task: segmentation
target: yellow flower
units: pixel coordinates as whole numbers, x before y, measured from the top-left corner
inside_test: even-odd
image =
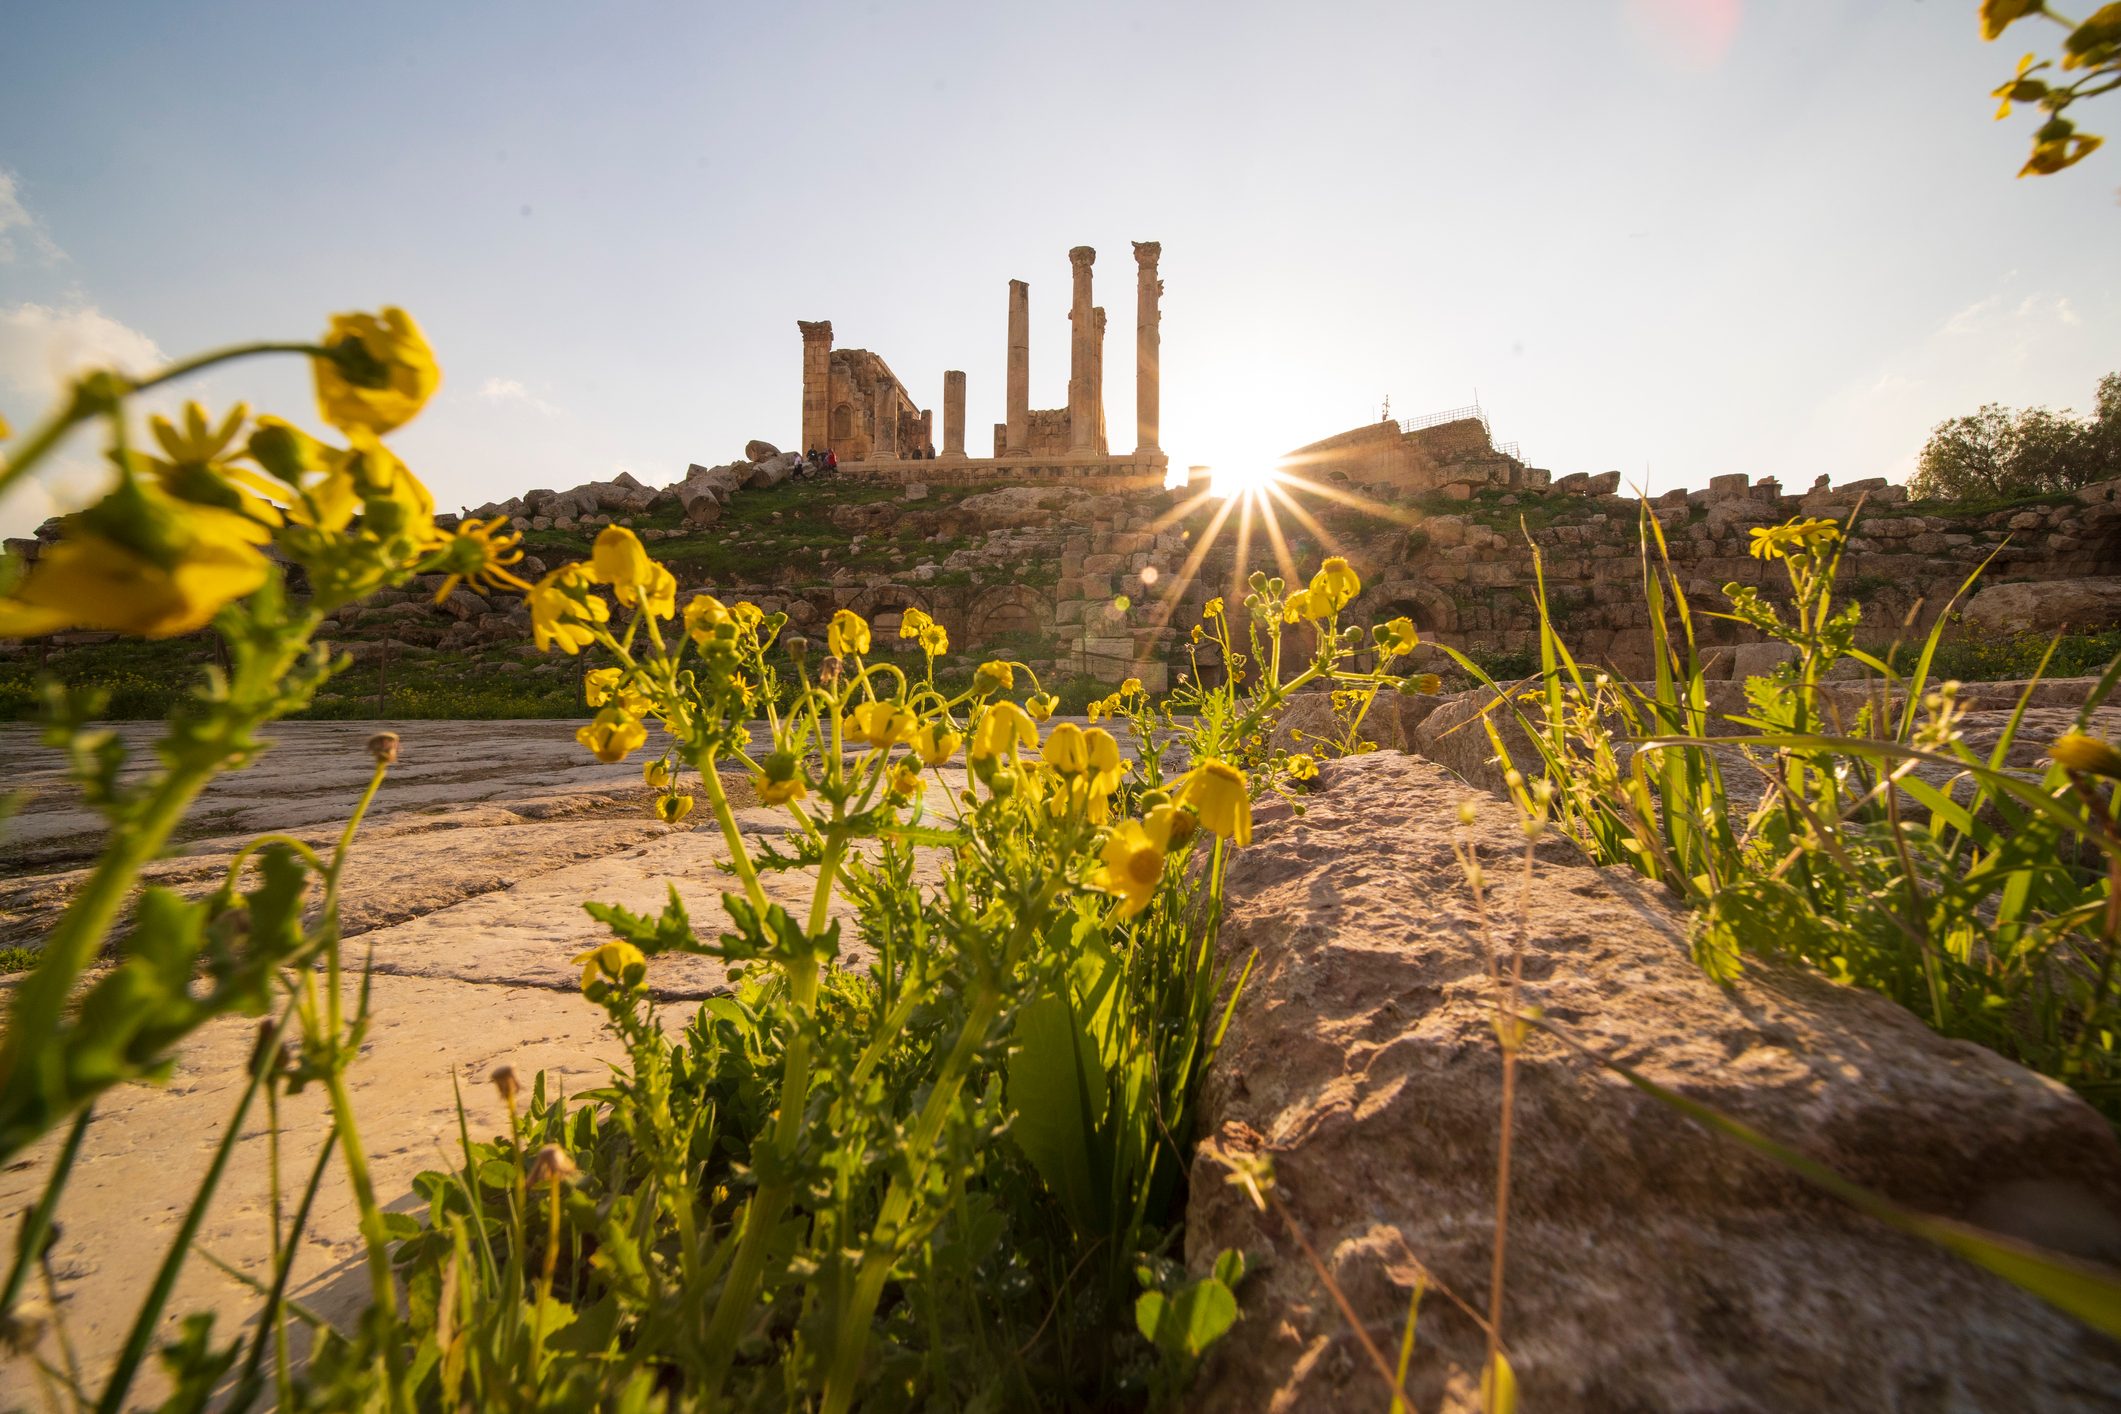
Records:
[[[345,314],[334,316],[321,343],[330,355],[312,359],[318,405],[325,421],[345,432],[387,433],[415,417],[440,384],[440,373],[431,349],[417,325],[401,308],[385,307],[379,315]]]
[[[842,727],[845,733],[861,740],[872,748],[885,750],[912,739],[918,726],[916,719],[902,707],[892,702],[878,701],[856,705]]]
[[[1315,610],[1310,617],[1322,618],[1338,612],[1360,594],[1361,584],[1357,574],[1343,557],[1333,556],[1324,560],[1319,571],[1311,579],[1308,591],[1315,605],[1323,605],[1322,610]]]
[[[655,810],[659,819],[668,824],[676,824],[688,815],[694,807],[694,798],[688,794],[666,794],[659,797],[655,804]]]
[[[912,640],[920,639],[927,628],[935,622],[926,612],[916,606],[905,608],[901,618],[898,635],[901,639]]]
[[[1091,789],[1098,795],[1108,794],[1116,789],[1124,772],[1124,765],[1116,739],[1109,732],[1097,727],[1092,727],[1083,733],[1088,765],[1092,774]]]
[[[1248,781],[1240,770],[1218,759],[1206,758],[1187,776],[1177,794],[1178,803],[1190,806],[1196,811],[1203,827],[1242,846],[1250,842],[1251,816]]]
[[[755,635],[766,616],[764,611],[753,602],[746,600],[729,607],[728,614],[741,633]]]
[[[904,802],[909,802],[919,797],[923,792],[922,779],[918,770],[908,762],[902,761],[895,767],[888,784],[888,794],[895,799]]]
[[[776,751],[767,757],[763,764],[763,771],[753,777],[754,788],[761,802],[772,807],[803,800],[807,794],[806,786],[798,770],[798,759],[791,751]]]
[[[1204,629],[1200,624],[1196,624],[1191,627],[1190,632],[1191,641],[1197,644],[1203,642],[1206,636]]]
[[[987,760],[1007,755],[1013,758],[1018,749],[1031,749],[1038,745],[1037,727],[1021,708],[1007,701],[993,703],[982,715],[975,729],[970,755],[972,760]]]
[[[1145,695],[1145,690],[1141,680],[1136,677],[1128,677],[1121,685],[1119,691],[1122,696],[1129,695]]]
[[[829,650],[833,656],[844,658],[868,653],[871,646],[871,629],[866,620],[849,610],[841,609],[836,612],[828,625],[827,637]]]
[[[153,475],[159,486],[177,500],[234,511],[271,528],[283,524],[282,511],[269,497],[284,493],[284,488],[254,472],[230,464],[229,455],[248,413],[248,406],[238,403],[218,425],[210,422],[204,408],[194,400],[185,405],[183,427],[158,413],[148,420],[151,432],[166,457],[141,456],[138,460]]]
[[[1307,618],[1323,617],[1313,610],[1313,597],[1308,591],[1298,590],[1288,595],[1283,604],[1283,618],[1285,622],[1295,623]]]
[[[578,562],[569,562],[548,573],[531,590],[525,600],[531,613],[535,647],[544,652],[555,644],[571,656],[595,640],[590,625],[607,622],[610,610],[601,598],[590,592],[592,580],[588,567]]]
[[[523,559],[519,536],[506,529],[509,523],[506,517],[497,516],[486,521],[462,520],[443,547],[440,566],[447,573],[432,602],[442,604],[460,583],[468,582],[478,589],[491,590],[505,588],[528,590],[531,586],[507,568]]]
[[[430,492],[402,461],[366,429],[355,428],[348,431],[349,448],[344,452],[331,454],[351,480],[354,492],[360,499],[363,529],[385,539],[402,537],[421,547],[440,541],[433,527],[434,502]]]
[[[921,632],[920,641],[924,654],[932,659],[948,652],[949,640],[945,627],[939,623],[932,622]]]
[[[652,705],[651,700],[637,688],[622,682],[624,671],[614,667],[593,670],[584,676],[585,702],[592,707],[615,705],[628,714],[635,716],[645,715]]]
[[[1043,723],[1053,716],[1059,704],[1057,697],[1049,694],[1035,694],[1026,700],[1024,708],[1033,721]]]
[[[1088,767],[1088,753],[1083,730],[1074,724],[1064,722],[1052,728],[1046,739],[1041,757],[1048,766],[1065,775],[1079,775]]]
[[[576,736],[578,742],[607,764],[617,763],[645,743],[647,734],[644,724],[616,706],[607,706],[588,724],[578,729]]]
[[[1374,629],[1372,633],[1386,657],[1402,655],[1410,652],[1419,645],[1419,634],[1411,619],[1401,615]]]
[[[1220,595],[1210,599],[1205,606],[1202,616],[1204,620],[1212,619],[1222,616],[1225,612],[1225,601]]]
[[[1298,753],[1289,756],[1286,763],[1288,772],[1292,779],[1299,781],[1309,781],[1318,777],[1318,768],[1314,758],[1307,754]]]
[[[975,674],[974,690],[977,694],[988,695],[1012,689],[1014,685],[1014,677],[1012,665],[1006,661],[990,660],[979,665]]]
[[[675,771],[669,761],[663,758],[654,758],[644,763],[643,776],[646,784],[657,790],[667,790],[675,779]]]
[[[639,948],[625,941],[615,939],[575,956],[572,962],[583,967],[581,990],[594,1001],[614,984],[629,991],[641,986],[645,979],[648,961]]]
[[[2050,757],[2057,764],[2072,771],[2121,779],[2121,751],[2109,742],[2077,732],[2070,732],[2056,740],[2050,747]]]
[[[597,582],[613,586],[616,597],[626,607],[641,605],[653,616],[666,619],[675,613],[676,580],[669,570],[651,560],[635,533],[624,527],[613,524],[602,529],[593,546],[591,567]]]
[[[283,512],[290,522],[334,533],[346,528],[360,507],[360,498],[344,454],[329,447],[282,420],[271,416],[261,416],[247,442],[247,453],[253,461],[296,493],[297,499]]]
[[[1132,918],[1148,905],[1162,879],[1167,849],[1172,836],[1174,811],[1166,804],[1153,809],[1145,821],[1125,820],[1108,836],[1101,853],[1101,866],[1090,876],[1091,887],[1120,896],[1119,918]]]
[[[1837,522],[1822,518],[1806,518],[1791,521],[1779,526],[1755,528],[1750,531],[1749,555],[1759,559],[1786,558],[1790,555],[1825,548],[1839,538],[1841,533]]]
[[[925,765],[932,767],[939,766],[948,761],[962,742],[961,736],[939,721],[921,727],[912,738],[913,748]]]
[[[2103,144],[2103,138],[2093,134],[2077,132],[2068,120],[2055,116],[2036,131],[2033,152],[2017,175],[2050,175],[2061,171],[2082,160]]]
[[[268,577],[268,562],[257,547],[270,532],[233,510],[179,503],[157,489],[128,477],[100,503],[66,520],[64,538],[44,551],[12,595],[0,599],[0,637],[41,635],[72,627],[105,629],[157,638],[192,632],[206,625],[224,605],[257,589]]]
[[[700,594],[693,597],[685,606],[683,620],[685,630],[697,644],[704,646],[717,626],[736,622],[732,613],[714,595]]]

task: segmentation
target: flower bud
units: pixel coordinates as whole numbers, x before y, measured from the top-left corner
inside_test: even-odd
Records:
[[[520,1086],[517,1074],[512,1066],[504,1063],[493,1070],[489,1078],[503,1102],[512,1105],[520,1091]]]
[[[818,673],[819,686],[830,687],[837,682],[841,674],[842,661],[838,656],[827,658],[821,662]]]
[[[810,645],[806,637],[799,635],[793,635],[784,640],[786,649],[791,659],[798,665],[804,662]]]
[[[526,1177],[532,1186],[572,1181],[579,1173],[578,1165],[560,1145],[547,1144],[536,1150],[530,1161]]]
[[[2069,771],[2121,779],[2121,751],[2109,742],[2081,733],[2070,732],[2055,741],[2050,748],[2050,758]]]
[[[367,750],[378,766],[394,765],[398,758],[400,739],[397,733],[386,731],[374,734],[367,741]]]

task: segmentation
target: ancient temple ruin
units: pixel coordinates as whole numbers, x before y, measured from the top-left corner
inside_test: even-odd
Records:
[[[1066,407],[1038,410],[1030,406],[1030,286],[1023,279],[1009,282],[1005,421],[994,424],[992,456],[973,459],[965,448],[965,371],[943,372],[943,437],[937,448],[931,419],[878,355],[864,349],[833,349],[830,321],[797,321],[803,342],[801,446],[834,452],[843,471],[895,478],[947,476],[951,480],[1049,479],[1070,474],[1160,485],[1169,463],[1159,444],[1160,243],[1135,241],[1137,311],[1135,427],[1133,450],[1113,452],[1106,420],[1103,377],[1106,312],[1093,301],[1094,248],[1071,248],[1070,369]]]

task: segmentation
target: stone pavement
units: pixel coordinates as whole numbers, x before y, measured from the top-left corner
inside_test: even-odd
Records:
[[[579,996],[573,956],[610,936],[579,905],[591,898],[659,911],[674,883],[703,933],[722,919],[719,894],[736,887],[721,834],[703,806],[676,828],[653,819],[637,753],[629,762],[603,766],[573,742],[573,721],[278,724],[273,747],[250,769],[221,777],[196,806],[175,854],[147,870],[149,880],[203,895],[220,881],[234,852],[259,832],[282,831],[323,847],[337,838],[372,769],[364,742],[383,726],[401,732],[401,755],[362,828],[341,888],[349,964],[374,956],[373,1024],[349,1080],[378,1191],[390,1206],[410,1211],[410,1181],[420,1170],[447,1166],[456,1147],[459,1086],[475,1138],[501,1132],[506,1114],[485,1078],[503,1061],[573,1093],[603,1084],[620,1050],[600,1029],[601,1013]],[[60,1310],[84,1370],[100,1375],[116,1352],[238,1097],[255,1022],[228,1017],[187,1042],[168,1084],[120,1087],[100,1103],[60,1214],[55,1262]],[[41,938],[85,876],[101,833],[32,727],[0,726],[0,778],[29,799],[0,829],[0,946]],[[366,1288],[351,1195],[336,1164],[321,1189],[294,1283],[294,1297],[342,1325],[365,1302]],[[253,1110],[197,1246],[259,1277],[268,1262],[268,1127],[262,1105]],[[168,1306],[167,1334],[183,1312],[224,1311],[222,1339],[256,1302],[244,1288],[195,1257]],[[693,1001],[725,987],[719,962],[677,956],[654,963],[650,982],[673,1029],[690,1019]],[[282,1103],[281,1160],[289,1188],[299,1186],[329,1121],[315,1087]],[[15,1215],[35,1201],[57,1144],[55,1134],[0,1174],[0,1208],[11,1258]],[[0,1365],[0,1408],[38,1402],[32,1368],[19,1357]],[[768,893],[792,908],[807,907],[813,875],[801,870],[764,876]],[[787,832],[788,815],[749,804],[738,811],[740,830],[762,838]],[[843,962],[857,968],[867,960],[842,909]],[[156,723],[116,728],[144,753]],[[160,1390],[158,1370],[135,1394]]]

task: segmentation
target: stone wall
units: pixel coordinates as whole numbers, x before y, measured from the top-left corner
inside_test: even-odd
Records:
[[[1240,560],[1240,518],[1225,501],[1164,487],[1161,460],[1042,463],[1027,459],[870,464],[782,489],[821,532],[755,583],[714,569],[713,543],[736,544],[749,532],[718,525],[733,499],[797,475],[797,457],[781,454],[690,471],[683,481],[657,490],[625,476],[564,491],[538,490],[472,512],[507,517],[518,530],[579,536],[573,549],[537,548],[522,568],[532,574],[577,553],[604,523],[639,523],[651,550],[676,539],[691,547],[675,559],[684,587],[750,598],[813,626],[840,606],[887,613],[915,605],[937,616],[965,650],[1010,638],[1041,673],[1088,673],[1110,683],[1131,674],[1158,690],[1196,667],[1188,635],[1211,595],[1238,605],[1249,570],[1276,567],[1273,542],[1256,520]],[[1703,613],[1725,607],[1720,587],[1735,580],[1778,593],[1779,570],[1747,555],[1748,531],[1802,514],[1848,518],[1865,497],[1842,567],[1842,593],[1863,603],[1866,643],[1922,633],[1973,571],[1989,566],[1954,632],[1996,637],[2121,624],[2121,506],[2110,483],[2067,498],[1991,511],[1907,503],[1902,490],[1879,483],[1791,493],[1738,476],[1655,497],[1650,507],[1718,677],[1763,671],[1774,649]],[[1301,575],[1328,553],[1346,554],[1366,582],[1359,610],[1367,622],[1407,614],[1430,642],[1449,644],[1492,664],[1523,663],[1537,646],[1532,547],[1541,555],[1553,618],[1579,658],[1635,675],[1648,668],[1640,557],[1640,506],[1609,473],[1509,491],[1491,484],[1458,499],[1447,486],[1420,493],[1385,481],[1335,486],[1361,506],[1294,491],[1323,534],[1282,513],[1279,529]],[[460,589],[437,607],[415,592],[357,609],[341,627],[357,652],[364,636],[453,651],[527,640],[521,606]],[[34,557],[56,524],[9,546]],[[1434,653],[1423,666],[1449,672],[1452,665]]]

